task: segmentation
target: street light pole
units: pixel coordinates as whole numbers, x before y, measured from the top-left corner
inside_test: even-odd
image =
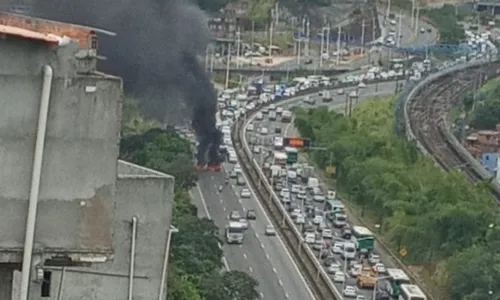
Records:
[[[174,233],[178,233],[179,231],[177,228],[171,225],[169,231],[168,229],[168,234],[166,244],[165,255],[163,264],[163,268],[160,285],[159,295],[158,300],[164,300],[164,293],[166,296],[168,286],[166,286],[166,280],[168,269],[168,261],[172,236]]]

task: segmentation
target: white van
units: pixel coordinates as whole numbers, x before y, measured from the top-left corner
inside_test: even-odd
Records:
[[[256,117],[255,116],[256,120],[263,120],[263,116],[262,112],[257,112]]]
[[[355,259],[356,257],[356,246],[354,243],[350,242],[346,242],[343,246],[343,251],[341,254],[342,258],[347,259]]]
[[[229,158],[229,162],[233,164],[237,163],[238,162],[237,157],[235,153],[230,153]]]
[[[297,181],[297,173],[295,171],[289,170],[291,171],[287,171],[287,179],[289,183],[296,183]]]
[[[336,213],[335,215],[334,213],[333,224],[334,226],[338,228],[344,227],[347,223],[347,218],[345,214],[340,213]]]
[[[314,190],[312,189],[317,188],[319,187],[319,183],[318,179],[313,177],[310,177],[308,178],[307,187],[309,190]]]

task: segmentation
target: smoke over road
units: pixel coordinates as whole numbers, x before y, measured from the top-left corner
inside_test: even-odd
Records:
[[[210,146],[214,148],[209,151],[208,163],[215,163],[217,159],[216,155],[221,137],[215,126],[215,117],[217,101],[215,92],[211,83],[197,57],[205,52],[206,46],[209,41],[209,33],[204,13],[197,7],[184,0],[79,0],[68,1],[62,0],[34,0],[34,15],[50,19],[97,27],[116,32],[118,36],[109,38],[100,37],[99,53],[108,59],[98,64],[103,71],[122,76],[126,92],[136,94],[143,103],[147,115],[163,121],[167,118],[170,122],[176,116],[186,116],[186,108],[191,114],[192,124],[200,143],[200,153],[205,154]],[[204,154],[198,158],[203,161]],[[2,2],[11,0],[0,0]]]

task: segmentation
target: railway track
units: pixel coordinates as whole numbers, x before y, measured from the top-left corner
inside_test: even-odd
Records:
[[[453,106],[460,105],[461,98],[466,92],[474,90],[474,82],[481,78],[481,83],[486,78],[490,78],[497,74],[498,64],[492,64],[485,69],[485,65],[470,68],[451,74],[446,75],[430,83],[424,88],[418,91],[413,98],[408,100],[408,113],[409,123],[414,135],[425,149],[435,160],[444,169],[448,171],[457,170],[461,170],[472,183],[487,179],[489,178],[483,171],[478,169],[478,163],[469,155],[464,154],[465,149],[459,145],[454,137],[453,138],[448,129],[449,127],[446,121],[447,117]],[[492,191],[497,200],[500,200],[500,195],[496,189],[492,186]]]

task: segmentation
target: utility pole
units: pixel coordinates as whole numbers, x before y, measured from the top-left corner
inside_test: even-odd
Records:
[[[309,57],[310,41],[310,21],[311,20],[307,19],[306,26],[306,37],[305,52],[305,56],[308,57]]]
[[[279,22],[279,4],[277,1],[275,4],[275,10],[274,8],[275,16],[275,20],[274,18],[275,23],[275,27],[277,27]]]
[[[397,46],[399,49],[401,42],[402,20],[403,11],[401,9],[399,17],[399,21],[397,35]]]
[[[320,67],[321,69],[323,65],[323,61],[324,45],[324,41],[325,27],[322,27],[321,37],[320,48],[320,64],[319,62]]]
[[[341,64],[340,63],[340,56],[341,52],[340,45],[341,27],[339,24],[338,29],[337,46],[337,65]]]
[[[213,74],[214,65],[215,55],[215,46],[213,45],[212,44],[211,51],[210,68],[210,73]]]
[[[391,0],[388,0],[388,5],[387,9],[386,18],[385,17],[386,23],[389,19],[389,18],[391,7]]]
[[[299,35],[297,41],[297,65],[300,65],[301,53],[301,44],[302,36],[302,32],[303,31],[299,30]]]
[[[414,24],[415,20],[414,21],[415,9],[415,0],[412,0],[411,18],[411,27],[414,28]]]
[[[296,21],[296,17],[292,17],[292,21],[291,19],[292,25],[292,29],[293,37],[292,35],[293,45],[293,55],[296,56],[297,54],[297,42],[296,33],[297,33],[295,21]]]
[[[328,58],[330,54],[329,50],[330,52],[329,44],[330,46],[330,35],[331,27],[329,22],[327,26],[326,45],[326,53],[328,54]]]
[[[362,20],[362,24],[361,41],[361,55],[365,54],[364,53],[365,36],[365,19]]]
[[[253,53],[254,49],[255,33],[255,23],[256,22],[252,21],[251,34],[251,48],[252,48],[251,50]]]
[[[240,29],[238,26],[238,29],[236,33],[236,39],[237,37],[236,44],[236,48],[237,46],[236,53],[236,68],[239,69],[240,65],[240,53],[241,35]]]
[[[345,116],[348,116],[348,104],[349,98],[348,94],[349,94],[346,90],[345,95],[345,107],[344,105],[345,111]]]
[[[228,46],[227,62],[226,67],[226,72],[225,85],[225,89],[228,89],[229,87],[230,68],[231,52],[231,43],[229,43]]]
[[[415,35],[418,34],[419,19],[420,9],[420,4],[417,3],[415,22]]]
[[[273,40],[273,23],[271,20],[269,28],[270,33],[269,31],[269,49],[268,49],[270,59],[272,56]]]

